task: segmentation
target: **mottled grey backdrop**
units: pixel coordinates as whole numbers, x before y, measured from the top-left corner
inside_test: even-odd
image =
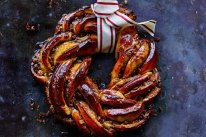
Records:
[[[161,37],[161,41],[157,44],[159,51],[159,67],[162,79],[162,92],[158,99],[156,104],[162,108],[156,117],[154,117],[142,128],[131,133],[124,134],[121,136],[129,137],[205,137],[206,135],[206,76],[206,65],[205,61],[206,55],[206,0],[129,0],[128,7],[135,11],[138,21],[153,19],[158,21],[156,32],[156,36]],[[0,0],[0,136],[7,137],[13,137],[17,136],[24,137],[54,137],[63,136],[76,137],[81,136],[75,128],[71,128],[58,122],[52,117],[46,119],[46,124],[39,124],[35,118],[40,111],[46,111],[47,106],[44,102],[44,95],[43,90],[32,78],[30,71],[30,62],[35,49],[37,49],[36,42],[44,40],[53,34],[55,25],[63,13],[67,13],[95,1],[83,0],[67,0],[66,2],[59,0],[52,8],[48,8],[48,1],[44,0]],[[93,62],[93,69],[96,72],[91,74],[95,79],[102,76],[102,83],[108,83],[108,75],[112,68],[114,61],[113,55],[108,55],[107,60],[103,55],[98,55]],[[25,31],[25,26],[28,22],[36,25],[40,24],[38,32],[31,34]],[[32,100],[40,107],[36,110],[32,111],[29,105]],[[67,132],[63,134],[60,132]]]

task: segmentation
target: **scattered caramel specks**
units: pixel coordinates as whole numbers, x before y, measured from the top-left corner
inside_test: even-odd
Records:
[[[45,124],[46,122],[45,118],[47,118],[50,114],[49,110],[48,112],[44,113],[45,112],[40,112],[37,117],[36,119],[37,121],[38,122],[42,124]]]
[[[57,1],[66,2],[66,0],[49,0],[48,2],[48,6],[49,8],[53,8],[54,6],[58,6],[59,4],[59,2]]]
[[[59,3],[54,0],[49,0],[48,2],[48,6],[49,8],[53,8],[55,4],[56,5],[59,5],[57,4]]]
[[[35,24],[26,22],[28,23],[25,25],[25,30],[26,28],[27,33],[32,34],[37,33],[39,31],[40,25],[41,24]]]
[[[160,37],[155,37],[154,40],[156,42],[160,42],[161,38],[160,40]]]
[[[32,99],[30,102],[30,106],[31,110],[37,110],[39,108],[39,104],[38,106],[35,101]]]

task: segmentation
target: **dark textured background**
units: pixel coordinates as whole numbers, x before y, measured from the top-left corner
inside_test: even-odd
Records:
[[[205,61],[206,53],[206,0],[137,0],[129,0],[128,7],[135,11],[139,21],[154,19],[158,21],[156,32],[156,36],[160,36],[162,41],[157,44],[159,51],[159,67],[162,79],[162,92],[156,104],[162,108],[162,112],[157,115],[157,117],[153,117],[144,127],[129,134],[124,134],[121,136],[130,137],[202,137],[206,136],[206,77],[206,65]],[[88,5],[95,1],[79,0],[69,0],[65,2],[59,0],[59,4],[52,8],[48,8],[48,2],[40,0],[0,0],[0,136],[7,137],[13,137],[17,136],[24,137],[54,137],[63,136],[62,132],[68,132],[66,136],[73,137],[82,136],[76,130],[60,123],[52,117],[46,119],[46,124],[39,124],[35,118],[40,111],[47,111],[47,106],[44,102],[44,96],[43,89],[37,83],[33,81],[30,71],[30,62],[35,49],[37,49],[36,42],[44,40],[53,34],[55,25],[63,13],[67,13],[79,8],[84,5]],[[108,81],[107,77],[112,68],[114,60],[111,54],[106,59],[101,54],[95,57],[93,67],[96,73],[94,78],[103,77],[103,83]],[[25,29],[26,22],[40,25],[38,33],[33,34],[28,34]],[[32,99],[39,105],[39,109],[32,111],[29,106]],[[101,70],[95,69],[99,67],[103,67]]]

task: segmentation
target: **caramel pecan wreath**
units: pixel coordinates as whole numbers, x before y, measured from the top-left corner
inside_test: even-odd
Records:
[[[43,44],[41,49],[37,50],[32,59],[31,70],[34,78],[44,85],[47,101],[50,106],[50,111],[59,119],[71,125],[76,125],[83,134],[99,136],[114,136],[121,132],[139,128],[141,126],[148,120],[151,115],[152,111],[150,104],[153,99],[160,93],[160,77],[156,68],[157,58],[157,51],[155,47],[154,41],[144,38],[139,38],[137,28],[133,26],[125,27],[117,29],[117,42],[115,52],[116,62],[111,73],[111,80],[106,89],[99,89],[97,85],[90,79],[87,73],[92,61],[91,55],[97,53],[97,20],[91,8],[87,7],[68,14],[64,15],[58,24],[55,31],[55,35],[47,39]],[[120,7],[119,11],[134,20],[135,20],[135,16],[133,12],[125,8]]]

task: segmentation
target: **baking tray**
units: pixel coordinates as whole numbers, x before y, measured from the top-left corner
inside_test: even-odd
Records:
[[[161,41],[156,44],[159,52],[159,60],[158,67],[160,71],[162,82],[162,93],[156,101],[158,113],[144,126],[139,129],[129,133],[125,133],[120,136],[125,137],[206,137],[206,98],[206,65],[205,61],[206,55],[206,0],[188,0],[184,1],[172,0],[128,0],[128,7],[134,11],[137,15],[137,21],[143,21],[153,19],[157,20],[156,35],[160,37]],[[48,107],[44,100],[44,95],[43,88],[33,80],[30,71],[30,64],[32,55],[37,48],[36,42],[44,40],[53,34],[55,26],[63,14],[71,12],[85,5],[89,5],[95,2],[94,0],[90,1],[84,0],[69,0],[65,1],[57,0],[52,2],[37,0],[0,0],[0,136],[5,137],[56,137],[60,136],[77,137],[82,136],[77,129],[65,125],[51,117],[45,118],[45,124],[36,121],[39,112],[46,112]],[[95,55],[93,61],[91,77],[98,80],[103,88],[108,82],[109,74],[114,64],[114,55],[101,55]],[[28,32],[25,28],[27,23],[30,25],[34,25],[39,29],[35,32]]]

